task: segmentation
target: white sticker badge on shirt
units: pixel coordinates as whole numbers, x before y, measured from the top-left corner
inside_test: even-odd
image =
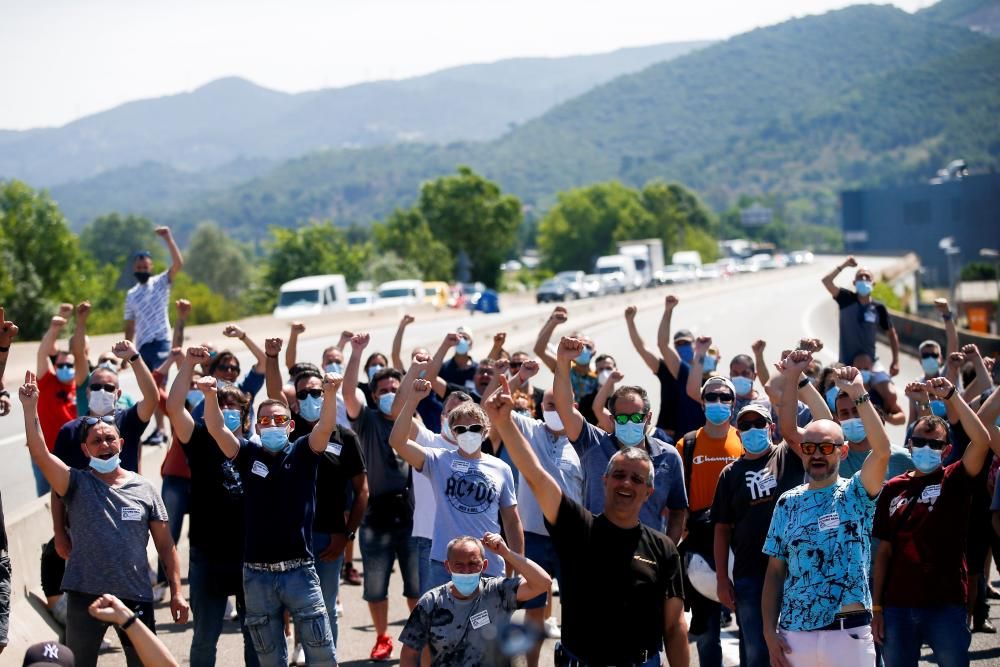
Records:
[[[940,496],[941,490],[941,484],[934,484],[926,487],[922,492],[920,499],[921,502],[931,502]]]
[[[820,531],[827,531],[835,529],[839,527],[840,523],[839,515],[835,512],[818,517],[818,526]]]
[[[340,456],[341,454],[343,445],[340,443],[329,443],[326,448],[326,451],[336,456]]]
[[[473,629],[478,629],[490,623],[488,611],[484,610],[475,614],[470,617],[470,622]]]
[[[571,471],[575,468],[574,460],[563,458],[558,461],[558,467],[562,470],[567,471]]]
[[[142,521],[142,513],[141,509],[130,507],[122,507],[121,517],[123,521]]]
[[[254,461],[251,470],[252,473],[261,477],[266,478],[269,473],[269,471],[266,465],[260,461]]]
[[[462,473],[467,473],[470,468],[470,462],[465,460],[456,459],[451,462],[451,468],[456,471]]]

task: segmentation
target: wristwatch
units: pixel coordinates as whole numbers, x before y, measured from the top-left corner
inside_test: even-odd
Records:
[[[132,363],[136,362],[140,357],[141,356],[137,353],[130,357],[129,361]]]
[[[854,400],[855,405],[861,406],[860,405],[866,402],[870,402],[871,398],[869,393],[866,392]]]

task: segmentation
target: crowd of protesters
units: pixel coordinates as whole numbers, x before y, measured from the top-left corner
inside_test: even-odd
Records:
[[[256,341],[234,324],[222,333],[241,342],[257,361],[245,374],[232,350],[184,344],[183,325],[192,305],[179,299],[173,334],[167,319],[172,279],[184,262],[167,228],[157,229],[173,255],[170,269],[153,276],[147,250],[135,255],[136,284],[127,295],[125,337],[108,350],[90,351],[86,331],[89,303],[56,314],[18,393],[38,494],[51,493],[54,537],[42,553],[42,585],[51,614],[65,627],[65,644],[42,643],[28,651],[35,663],[95,665],[108,627],[116,628],[129,665],[176,665],[155,634],[154,605],[167,597],[174,622],[194,621],[190,663],[213,666],[225,618],[239,620],[247,665],[336,665],[339,617],[368,622],[339,603],[340,583],[361,585],[375,635],[371,660],[390,660],[395,652],[388,619],[390,576],[398,571],[410,614],[399,637],[401,665],[500,665],[521,653],[535,667],[544,636],[557,638],[557,665],[688,665],[693,640],[701,667],[722,667],[721,630],[735,614],[742,666],[864,665],[915,666],[927,644],[940,665],[968,665],[971,631],[995,632],[985,614],[990,554],[1000,557],[1000,396],[996,364],[960,341],[946,300],[937,303],[947,339],[919,345],[923,375],[898,386],[899,343],[886,308],[871,299],[874,274],[849,258],[822,280],[840,311],[839,361],[824,367],[817,358],[824,342],[800,338],[768,361],[766,341],[752,340],[726,363],[708,331],[671,330],[680,300],[667,295],[651,348],[636,325],[636,307],[623,310],[630,342],[659,385],[658,413],[642,384],[626,384],[616,362],[580,330],[552,340],[571,315],[559,306],[543,325],[532,353],[505,349],[506,333],[496,332],[491,350],[477,358],[470,327],[445,333],[436,349],[416,348],[403,360],[404,316],[389,355],[369,351],[370,335],[348,331],[314,360],[296,358],[302,323],[292,323],[289,337]],[[151,444],[167,442],[160,492],[142,473],[142,437],[152,420]],[[0,643],[6,644],[11,572],[3,533],[0,560]],[[184,596],[177,547],[183,515],[189,515],[189,583]],[[18,326],[0,310],[0,378]],[[874,348],[878,329],[891,341],[892,357],[885,368]],[[141,396],[124,396],[118,374],[132,371]],[[904,441],[891,443],[885,423],[908,424]],[[852,290],[833,281],[844,268],[856,267]],[[562,623],[552,615],[553,583],[560,585]],[[71,318],[76,323],[67,349],[59,348],[59,335]],[[534,384],[543,364],[554,374],[550,388]],[[0,417],[11,412],[11,393],[0,390]],[[145,551],[151,537],[160,562],[151,567]],[[524,626],[511,621],[518,608],[526,610]]]

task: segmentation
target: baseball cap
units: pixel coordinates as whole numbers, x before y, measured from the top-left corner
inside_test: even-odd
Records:
[[[694,342],[694,337],[691,331],[686,329],[680,329],[674,334],[673,339],[675,343],[682,340],[689,342]]]
[[[65,645],[52,641],[33,644],[26,650],[22,667],[45,667],[53,665],[64,667],[75,667],[74,653]]]
[[[145,249],[136,251],[133,255],[133,259],[137,259],[145,257],[151,258],[152,256],[150,251]]]
[[[763,417],[770,421],[772,419],[770,409],[763,404],[751,402],[742,408],[737,415],[737,421],[745,414],[754,413]]]
[[[734,398],[736,394],[735,388],[730,379],[723,376],[713,376],[706,380],[701,389],[701,393],[702,397],[710,388],[726,388],[733,394]]]

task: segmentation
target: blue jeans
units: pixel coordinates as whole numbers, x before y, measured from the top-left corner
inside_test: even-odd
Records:
[[[283,610],[288,609],[293,619],[298,637],[310,667],[330,667],[335,664],[335,651],[319,579],[314,566],[309,565],[282,572],[269,572],[243,567],[243,582],[246,604],[246,621],[261,667],[286,667],[288,663],[287,646],[284,633]]]
[[[740,644],[740,664],[744,667],[770,667],[770,661],[768,649],[763,636],[763,621],[761,611],[761,603],[764,581],[763,577],[741,577],[733,581],[736,600],[736,616],[740,632],[739,636]]]
[[[170,340],[157,340],[145,343],[139,348],[138,352],[143,361],[151,372],[156,369],[164,363],[169,355],[171,347]]]
[[[163,477],[161,491],[161,496],[168,514],[168,526],[175,545],[177,545],[180,537],[184,515],[189,512],[190,490],[191,484],[189,479],[168,475]],[[157,582],[166,582],[166,575],[161,561],[158,565]]]
[[[35,482],[37,496],[40,497],[50,492],[51,488],[48,481],[44,476],[40,468],[32,461],[31,464]]]
[[[222,564],[214,563],[205,558],[195,547],[190,547],[189,574],[190,602],[193,613],[194,634],[192,639],[190,657],[192,667],[213,667],[216,663],[216,649],[224,624],[224,615],[230,590],[226,587],[219,585],[221,580],[232,579],[239,581],[242,574],[241,564]],[[260,667],[249,632],[245,623],[246,615],[244,595],[241,587],[235,587],[236,607],[244,640],[244,662],[247,667]]]
[[[333,643],[336,648],[338,637],[338,619],[336,613],[336,603],[339,591],[341,571],[344,560],[343,554],[334,561],[320,561],[319,554],[330,545],[330,534],[314,531],[312,547],[315,559],[315,568],[320,581],[321,590],[330,624]]]
[[[388,596],[389,578],[394,560],[398,560],[404,584],[404,596],[408,598],[420,598],[419,566],[416,547],[410,534],[411,529],[409,525],[386,529],[375,529],[366,523],[362,524],[359,534],[364,573],[363,598],[366,602],[378,602],[386,600]]]
[[[966,610],[964,606],[950,606],[922,608],[886,607],[884,611],[885,633],[883,652],[886,667],[915,667],[919,662],[921,645],[926,642],[932,650],[937,664],[941,667],[966,667],[970,664],[969,651],[971,636],[966,623]]]
[[[697,592],[692,590],[688,597],[698,599],[697,603],[692,602],[692,615],[691,626],[702,630],[700,634],[695,635],[695,642],[698,652],[700,667],[722,667],[721,632],[721,604],[700,596]]]
[[[430,552],[432,543],[432,539],[421,537],[413,537],[411,538],[415,551],[416,549],[419,568],[419,592],[421,596],[431,589],[431,567]]]

